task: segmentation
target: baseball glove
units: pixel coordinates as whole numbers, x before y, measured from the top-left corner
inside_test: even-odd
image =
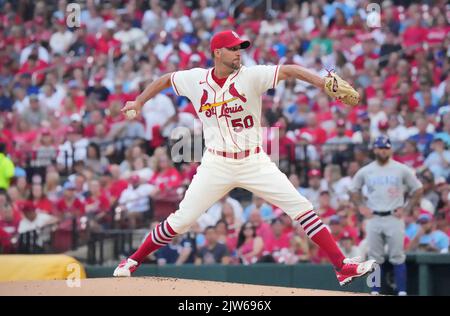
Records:
[[[359,101],[360,96],[358,92],[347,82],[340,77],[335,73],[329,71],[328,75],[325,78],[325,84],[324,88],[326,93],[330,96],[339,100],[348,105],[355,106]]]

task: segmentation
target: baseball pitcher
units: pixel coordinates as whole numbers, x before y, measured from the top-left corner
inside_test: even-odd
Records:
[[[248,190],[282,209],[294,220],[299,222],[309,237],[326,252],[335,268],[337,277],[341,285],[347,284],[355,278],[366,274],[374,269],[375,261],[358,262],[349,258],[345,258],[327,229],[315,212],[311,203],[298,192],[262,149],[261,116],[261,96],[269,89],[275,88],[279,81],[289,78],[297,78],[324,90],[330,96],[336,98],[349,105],[355,105],[359,100],[359,95],[349,84],[332,72],[324,79],[297,65],[280,65],[274,66],[262,65],[247,67],[241,65],[241,50],[249,47],[251,42],[241,39],[234,31],[228,30],[216,34],[211,38],[210,47],[214,62],[214,67],[210,69],[197,68],[165,74],[153,82],[132,102],[127,102],[122,111],[126,113],[138,114],[143,104],[163,90],[172,86],[177,95],[185,96],[191,100],[203,125],[206,148],[201,164],[177,210],[158,225],[135,253],[129,258],[120,263],[114,272],[114,276],[130,276],[137,268],[147,255],[170,242],[173,237],[187,231],[200,215],[214,203],[235,187],[240,187]]]
[[[396,289],[399,295],[406,295],[406,271],[404,247],[405,229],[405,224],[402,218],[403,212],[411,214],[413,208],[420,199],[422,194],[422,185],[415,175],[413,170],[405,165],[391,159],[392,154],[391,143],[387,136],[382,135],[376,138],[373,145],[376,160],[360,169],[353,178],[351,187],[352,201],[358,206],[361,213],[369,218],[366,228],[368,243],[368,254],[370,259],[374,259],[381,266],[384,262],[386,243],[388,247],[389,262],[393,264]],[[364,185],[367,190],[367,201],[363,204],[361,192]],[[374,287],[372,293],[379,294],[380,287]],[[409,193],[410,198],[405,206],[405,193]]]

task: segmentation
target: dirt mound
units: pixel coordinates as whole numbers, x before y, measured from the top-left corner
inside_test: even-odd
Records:
[[[172,278],[146,277],[135,277],[133,278],[107,278],[85,279],[81,280],[80,287],[69,287],[66,281],[62,280],[42,281],[32,281],[0,282],[0,295],[54,295],[58,296],[63,295],[93,295],[138,296],[142,295],[157,296],[244,296],[323,296],[350,295],[362,295],[353,293],[345,292],[318,290],[281,287],[219,282],[192,280]]]

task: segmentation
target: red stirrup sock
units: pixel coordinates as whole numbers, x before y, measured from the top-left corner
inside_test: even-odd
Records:
[[[151,253],[164,246],[168,244],[177,234],[170,226],[166,219],[159,224],[155,227],[142,244],[138,249],[130,258],[140,263]]]
[[[314,210],[310,210],[300,216],[300,217],[296,219],[300,224],[309,238],[315,242],[321,249],[325,251],[335,268],[339,270],[343,265],[343,260],[346,258],[338,247],[334,239],[319,217],[317,215]]]

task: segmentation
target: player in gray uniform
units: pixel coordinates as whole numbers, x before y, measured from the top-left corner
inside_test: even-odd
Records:
[[[376,160],[362,168],[356,173],[352,181],[351,189],[352,201],[358,206],[361,213],[368,218],[366,229],[368,241],[368,255],[380,265],[384,263],[385,251],[385,243],[388,247],[389,262],[393,265],[396,288],[399,295],[406,295],[406,271],[404,247],[405,224],[402,218],[403,214],[411,214],[413,208],[420,199],[422,194],[422,185],[415,175],[413,170],[405,165],[391,159],[392,154],[391,143],[388,137],[383,135],[378,137],[374,142],[373,147]],[[361,191],[365,185],[367,199],[364,204]],[[409,193],[409,200],[405,206],[405,193]],[[376,294],[381,290],[376,286],[371,293]]]

